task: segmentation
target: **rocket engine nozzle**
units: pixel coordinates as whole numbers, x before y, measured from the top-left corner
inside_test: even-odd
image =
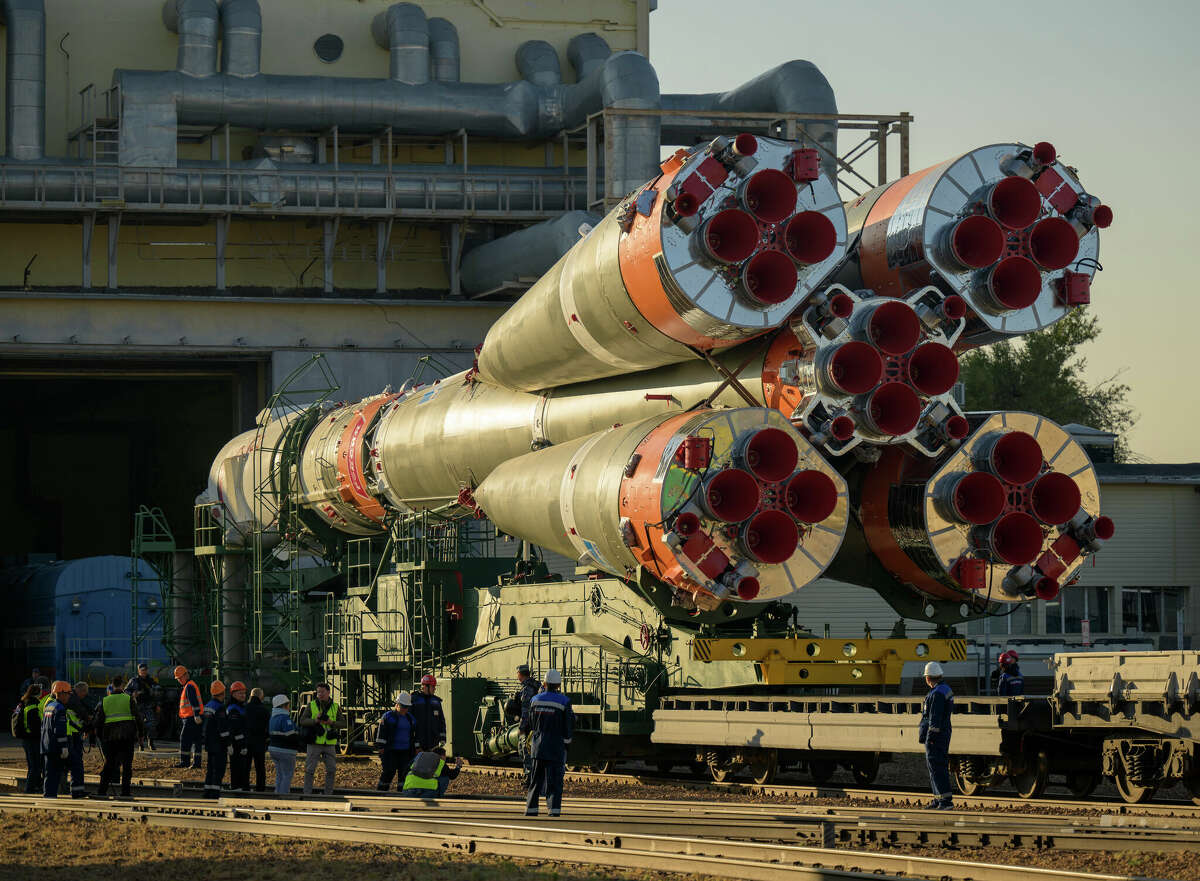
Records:
[[[807,265],[819,263],[827,258],[834,252],[837,242],[837,232],[832,222],[822,213],[815,211],[803,211],[794,215],[787,223],[784,230],[784,245],[789,256],[798,264]]]
[[[825,520],[832,514],[837,504],[837,488],[832,479],[823,472],[815,470],[803,470],[793,475],[787,484],[785,492],[785,503],[788,511],[794,519],[805,524],[814,524]]]
[[[861,401],[859,407],[863,424],[875,434],[881,436],[898,436],[907,434],[915,428],[920,418],[922,410],[921,401],[910,387],[900,382],[886,382]]]
[[[1075,481],[1068,475],[1054,471],[1048,472],[1037,478],[1030,493],[1030,504],[1032,512],[1037,519],[1046,525],[1058,525],[1068,522],[1078,512],[1081,501],[1081,492]]]
[[[883,374],[883,361],[876,349],[867,343],[855,340],[850,340],[822,353],[819,359],[821,375],[835,390],[843,394],[857,395],[870,391],[880,382]]]
[[[797,202],[797,189],[794,181],[781,170],[770,168],[753,173],[742,189],[741,198],[744,205],[758,220],[768,223],[778,223],[791,215],[795,210]]]
[[[938,498],[949,515],[955,520],[976,526],[988,524],[1000,517],[1006,503],[1006,493],[1000,481],[991,474],[976,471],[950,477],[946,485],[938,487]]]
[[[794,292],[798,278],[798,274],[795,265],[789,257],[779,250],[766,249],[760,251],[747,261],[742,273],[744,287],[754,301],[763,305],[772,306],[786,301]]]
[[[1038,222],[1029,235],[1029,252],[1035,263],[1043,269],[1052,271],[1064,269],[1074,261],[1079,251],[1079,239],[1071,223],[1059,217],[1051,217]]]
[[[920,320],[911,306],[904,302],[895,300],[888,300],[878,304],[871,312],[866,327],[867,335],[870,340],[879,350],[888,355],[902,355],[912,350],[922,337],[922,329]]]
[[[999,261],[988,273],[985,288],[990,297],[991,302],[1001,311],[1008,311],[1024,309],[1035,303],[1042,291],[1042,276],[1036,264],[1024,256],[1014,255]]]
[[[760,480],[767,483],[780,482],[794,471],[798,460],[798,450],[792,438],[785,432],[777,428],[765,428],[751,434],[744,442],[740,457],[748,470]]]
[[[1033,562],[1042,548],[1044,537],[1041,527],[1033,517],[1023,512],[1014,512],[1003,516],[990,527],[983,530],[980,537],[982,546],[988,550],[996,561],[1016,565],[1021,565]]]
[[[700,231],[700,239],[704,252],[715,261],[728,264],[739,263],[749,258],[757,246],[759,232],[758,227],[751,215],[739,209],[731,208],[718,213],[704,223]]]
[[[943,344],[929,342],[918,347],[908,361],[908,375],[910,384],[921,393],[934,396],[946,393],[953,387],[959,376],[959,363],[958,358],[951,348]]]
[[[799,532],[794,520],[782,511],[769,510],[758,513],[743,526],[741,533],[741,542],[750,557],[761,563],[770,564],[782,563],[792,556],[799,544]]]
[[[1025,178],[1013,176],[1005,178],[994,184],[987,196],[987,207],[990,215],[999,223],[1008,229],[1018,231],[1026,228],[1033,224],[1043,210],[1041,196],[1033,182]]]
[[[996,262],[1003,253],[1006,242],[1004,232],[996,222],[990,218],[982,215],[971,215],[957,222],[950,232],[949,239],[949,254],[960,266],[972,269],[984,268]]]
[[[705,483],[701,499],[701,505],[712,518],[727,523],[737,523],[750,517],[759,506],[761,499],[761,493],[758,483],[748,472],[738,468],[727,468],[716,473]]]
[[[1033,480],[1042,468],[1043,454],[1041,447],[1033,436],[1023,431],[1012,431],[998,434],[983,445],[980,451],[981,463],[1008,484],[1016,486],[1023,486]]]

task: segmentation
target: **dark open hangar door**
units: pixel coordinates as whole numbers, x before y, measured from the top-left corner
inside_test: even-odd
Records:
[[[140,504],[162,507],[181,546],[190,546],[193,499],[205,484],[213,456],[232,435],[253,425],[254,417],[263,404],[269,365],[265,359],[146,360],[138,359],[87,360],[49,359],[0,360],[0,505],[0,562],[16,562],[33,552],[68,559],[94,555],[129,553],[133,513]]]

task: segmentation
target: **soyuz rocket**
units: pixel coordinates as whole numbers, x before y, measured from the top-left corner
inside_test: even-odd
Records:
[[[350,402],[263,413],[258,427],[230,441],[216,458],[202,499],[233,541],[253,525],[268,528],[286,493],[321,534],[359,538],[387,532],[389,518],[424,509],[491,520],[499,530],[638,585],[668,618],[713,623],[752,618],[774,604],[799,604],[804,587],[823,574],[875,589],[903,614],[935,620],[985,614],[1031,598],[1052,599],[1114,530],[1101,511],[1096,473],[1083,450],[1061,427],[1033,413],[965,413],[952,395],[962,351],[1045,328],[1089,300],[1100,231],[1114,218],[1048,144],[992,144],[895,181],[844,204],[811,148],[743,133],[677,152],[564,255],[489,329],[471,369],[435,382]],[[256,475],[278,473],[286,449],[288,480],[265,490]]]

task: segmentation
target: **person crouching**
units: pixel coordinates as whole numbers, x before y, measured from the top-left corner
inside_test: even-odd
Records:
[[[443,747],[420,752],[413,761],[404,782],[402,795],[426,799],[443,797],[451,781],[457,778],[461,770],[462,762],[461,757],[456,757],[452,766],[445,761],[446,751]]]

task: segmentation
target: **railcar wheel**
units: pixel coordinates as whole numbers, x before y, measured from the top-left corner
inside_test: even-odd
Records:
[[[880,767],[879,753],[872,753],[863,757],[855,759],[851,769],[855,782],[860,785],[868,785],[874,783],[877,778]]]
[[[987,786],[986,784],[970,780],[962,769],[956,765],[951,773],[952,782],[959,793],[965,796],[971,796],[979,794],[986,790]]]
[[[712,780],[718,783],[727,782],[732,775],[732,768],[728,765],[723,765],[719,763],[710,763],[708,766],[708,771]]]
[[[778,755],[773,749],[756,758],[749,766],[752,779],[756,784],[765,785],[770,784],[774,780],[778,770]]]
[[[1120,795],[1125,802],[1131,804],[1138,804],[1147,802],[1153,797],[1157,790],[1157,785],[1142,786],[1132,782],[1122,761],[1118,767],[1113,779]]]
[[[602,774],[609,774],[613,768],[613,761],[610,759],[599,759],[592,762],[587,766],[587,770],[591,773]]]
[[[708,774],[708,767],[706,763],[701,761],[691,761],[688,766],[689,770],[693,777],[700,779],[705,778]]]
[[[808,760],[809,774],[814,783],[818,785],[823,785],[829,782],[838,767],[835,761],[823,759]]]
[[[1099,783],[1100,775],[1095,772],[1082,771],[1066,774],[1066,785],[1073,795],[1079,798],[1086,798],[1092,794]]]
[[[1043,794],[1048,781],[1048,761],[1045,752],[1039,752],[1036,756],[1028,759],[1025,765],[1019,773],[1010,773],[1009,778],[1019,795],[1026,800],[1039,797]]]

